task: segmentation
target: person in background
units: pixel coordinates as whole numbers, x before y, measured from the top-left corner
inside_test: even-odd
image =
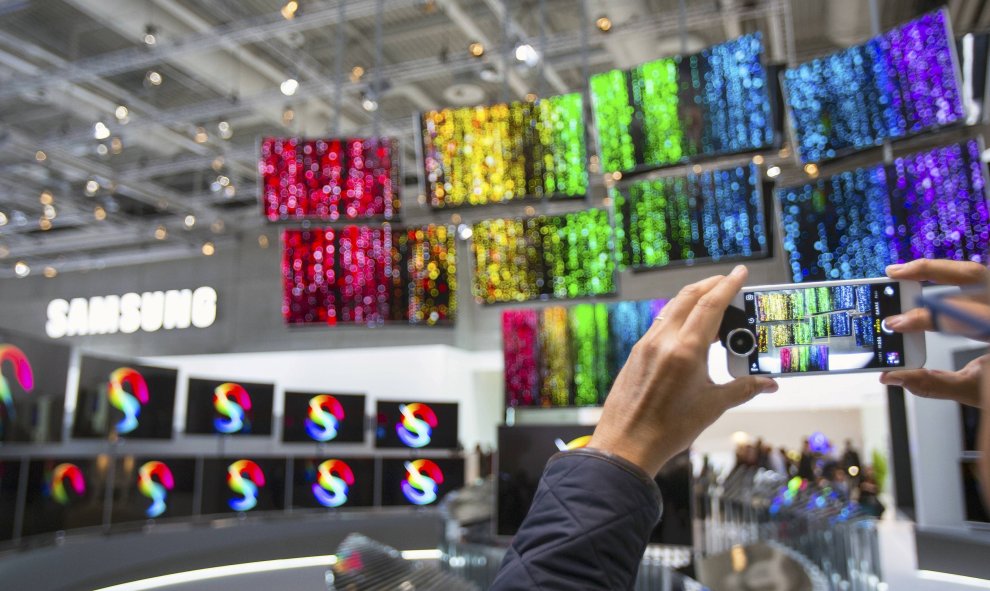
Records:
[[[806,438],[803,443],[801,454],[797,469],[796,475],[801,478],[812,481],[816,481],[816,473],[815,469],[817,461],[816,455],[812,452],[809,440]]]

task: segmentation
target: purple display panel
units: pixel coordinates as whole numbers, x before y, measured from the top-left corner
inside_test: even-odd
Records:
[[[921,258],[967,260],[985,263],[990,237],[990,221],[985,193],[984,165],[981,159],[980,141],[972,140],[962,144],[955,144],[899,158],[893,164],[897,179],[890,194],[899,228],[907,228],[898,250],[902,255],[900,262]]]
[[[387,138],[310,139],[269,137],[262,140],[259,167],[262,189],[263,213],[269,221],[315,218],[327,221],[379,218],[390,219],[398,213],[398,161],[395,141]]]
[[[536,310],[511,310],[503,313],[502,322],[505,387],[506,402],[508,406],[531,406],[536,403],[539,386],[539,379],[537,367],[537,344],[539,328],[539,317]]]

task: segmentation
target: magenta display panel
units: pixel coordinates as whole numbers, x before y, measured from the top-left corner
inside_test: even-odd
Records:
[[[399,208],[397,142],[388,138],[372,138],[312,139],[267,137],[261,141],[259,171],[262,187],[263,214],[270,221],[313,219],[329,221],[379,218],[390,219],[397,215]]]
[[[283,316],[286,324],[352,324],[375,325],[394,323],[431,326],[450,324],[456,315],[456,248],[452,228],[440,225],[401,229],[386,227],[354,226],[283,231],[283,249]]]

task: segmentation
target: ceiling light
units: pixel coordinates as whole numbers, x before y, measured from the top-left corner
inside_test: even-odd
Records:
[[[235,186],[231,184],[231,185],[228,186],[224,188],[224,194],[227,198],[231,198],[235,196],[236,194],[236,190]]]
[[[167,229],[164,225],[160,225],[156,227],[154,233],[154,237],[158,240],[163,240],[167,238]]]
[[[145,79],[147,83],[153,86],[158,86],[162,84],[163,80],[162,75],[158,72],[154,70],[149,70],[146,74]]]
[[[535,215],[536,211],[534,207],[532,206],[526,206],[524,209],[524,214],[528,216],[531,216]]]
[[[760,165],[764,163],[764,159],[763,156],[758,154],[753,157],[753,163],[757,165]]]
[[[818,176],[819,171],[817,165],[813,163],[809,163],[804,166],[804,170],[807,175],[814,178]]]
[[[458,234],[461,240],[466,240],[470,239],[473,235],[473,230],[469,225],[465,224],[458,225]]]
[[[188,228],[193,228],[196,223],[196,217],[190,214],[184,217],[184,225]]]
[[[215,252],[215,247],[213,242],[207,241],[202,246],[201,250],[203,255],[208,256],[212,256]]]
[[[52,227],[52,223],[49,219],[42,217],[39,221],[39,228],[43,231],[49,231]]]
[[[118,137],[114,137],[111,141],[111,152],[114,154],[119,154],[122,152],[123,148],[122,140]]]
[[[223,167],[225,162],[223,156],[217,156],[211,164],[211,168],[218,173]]]
[[[152,24],[147,24],[145,30],[145,34],[143,38],[144,43],[149,47],[153,46],[157,44],[156,28]]]
[[[44,162],[47,158],[47,154],[43,151],[42,150],[38,150],[35,154],[36,161],[40,162]]]
[[[100,186],[96,180],[91,179],[86,182],[85,189],[86,194],[91,196],[96,194],[95,193],[99,190]]]
[[[8,219],[7,215],[3,212],[0,212],[0,227],[4,226],[8,223]]]
[[[98,221],[102,221],[106,219],[107,215],[106,210],[101,206],[96,206],[94,209],[94,218]]]
[[[53,194],[49,190],[45,190],[41,192],[39,199],[40,203],[44,205],[50,205],[53,201]]]
[[[201,126],[197,126],[195,131],[194,140],[196,143],[203,144],[208,141],[209,137],[205,128]]]
[[[284,19],[289,20],[294,19],[299,8],[299,2],[295,0],[290,0],[281,8],[280,13]]]
[[[230,180],[228,176],[220,175],[216,178],[216,182],[221,186],[227,186],[230,184]]]
[[[365,72],[364,68],[358,65],[353,67],[351,71],[350,77],[351,81],[355,83],[359,81],[364,76]]]
[[[55,207],[52,205],[48,204],[43,206],[43,217],[50,220],[55,218],[57,214]]]
[[[260,248],[265,249],[269,248],[269,240],[268,235],[262,234],[258,238],[258,244]]]
[[[529,66],[535,66],[539,61],[540,57],[537,51],[529,44],[524,43],[517,46],[514,52],[515,58],[516,60]]]
[[[283,81],[280,85],[280,89],[283,95],[287,96],[291,96],[295,94],[299,87],[299,82],[294,78],[290,77]]]
[[[218,123],[218,132],[221,138],[226,140],[231,138],[233,134],[232,128],[229,122],[223,120]]]
[[[468,48],[470,54],[474,57],[480,58],[484,55],[485,51],[484,45],[479,42],[471,42]]]
[[[781,170],[779,166],[772,166],[767,169],[767,176],[771,178],[775,178],[781,174]]]
[[[282,120],[284,125],[288,125],[294,120],[295,114],[293,109],[288,105],[283,111],[282,116]]]
[[[46,278],[53,278],[57,276],[58,272],[55,267],[49,265],[44,267],[43,273]]]
[[[104,143],[103,145],[102,143],[97,146],[96,150],[97,154],[101,156],[105,156],[108,155],[109,151],[108,147]]]
[[[118,105],[115,110],[114,114],[119,123],[123,124],[128,122],[129,118],[129,111],[127,107],[123,105]]]
[[[16,276],[20,278],[27,277],[30,273],[30,268],[25,261],[17,261],[14,266],[14,271]]]
[[[377,101],[369,96],[365,96],[362,102],[362,108],[368,112],[372,112],[377,111],[379,106]]]
[[[612,28],[613,24],[610,18],[603,15],[596,19],[595,25],[601,32],[605,33],[609,32]]]
[[[222,233],[224,231],[225,227],[224,221],[219,219],[214,221],[211,225],[211,231],[216,234]]]
[[[110,131],[106,124],[101,121],[99,121],[94,124],[94,138],[98,140],[104,140],[110,137]]]

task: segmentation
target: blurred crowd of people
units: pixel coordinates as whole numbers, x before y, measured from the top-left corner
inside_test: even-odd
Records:
[[[811,438],[805,438],[800,451],[788,449],[782,446],[776,449],[762,439],[737,444],[734,471],[746,468],[760,468],[774,471],[792,478],[798,477],[832,489],[849,501],[857,503],[873,516],[880,517],[886,509],[879,498],[881,483],[874,465],[864,465],[860,453],[848,438],[841,453],[834,453],[829,445],[812,445]]]

